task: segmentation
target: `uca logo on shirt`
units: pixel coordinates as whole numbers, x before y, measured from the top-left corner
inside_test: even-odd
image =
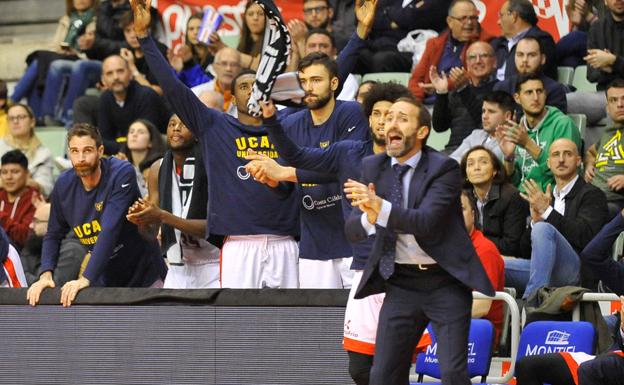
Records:
[[[319,147],[322,149],[327,148],[329,146],[330,142],[331,141],[323,141],[319,143]]]
[[[101,202],[96,202],[95,205],[94,205],[97,212],[101,212],[103,208],[103,201],[99,201]]]

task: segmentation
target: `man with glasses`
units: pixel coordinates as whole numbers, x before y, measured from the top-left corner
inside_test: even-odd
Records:
[[[449,90],[455,90],[455,83],[460,76],[465,78],[465,72],[461,69],[464,65],[466,57],[467,48],[470,42],[478,40],[487,41],[492,37],[481,29],[478,19],[478,11],[474,3],[470,0],[455,0],[450,7],[446,19],[448,29],[437,37],[427,41],[425,51],[420,61],[412,73],[409,83],[409,88],[417,99],[430,103],[435,102],[435,88],[430,77],[430,68],[435,65],[438,74],[447,74],[449,78]]]
[[[535,37],[539,42],[546,59],[544,65],[544,74],[553,79],[557,79],[556,57],[555,44],[551,35],[537,26],[538,19],[531,1],[527,0],[508,0],[502,6],[499,12],[499,19],[498,23],[502,30],[503,36],[499,37],[491,42],[496,54],[498,67],[497,76],[498,80],[503,80],[517,73],[516,67],[514,63],[517,44],[524,37]]]
[[[472,131],[480,127],[482,102],[483,96],[491,91],[496,79],[492,78],[496,67],[496,61],[492,48],[487,42],[478,41],[469,45],[466,56],[467,70],[456,68],[451,69],[451,77],[455,76],[455,91],[449,91],[449,77],[443,73],[439,75],[435,66],[430,67],[430,79],[435,88],[436,96],[433,112],[433,128],[438,132],[444,132],[450,128],[451,135],[444,151],[451,154]]]
[[[224,47],[217,52],[213,64],[214,71],[216,75],[214,79],[208,82],[192,88],[192,91],[198,96],[206,91],[215,91],[223,95],[224,102],[222,110],[235,117],[237,116],[236,104],[232,102],[232,94],[230,90],[233,79],[241,72],[240,53],[235,49],[228,47]]]
[[[563,112],[567,112],[566,92],[568,92],[568,88],[557,81],[543,74],[543,67],[546,61],[546,57],[543,52],[539,40],[534,37],[527,36],[519,40],[515,51],[514,60],[517,73],[496,84],[493,89],[506,92],[511,95],[514,95],[516,83],[519,75],[537,74],[542,81],[547,95],[546,104],[552,106],[556,107]],[[519,117],[522,111],[518,104],[516,110]]]

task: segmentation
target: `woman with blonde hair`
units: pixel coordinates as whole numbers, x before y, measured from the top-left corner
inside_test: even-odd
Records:
[[[34,113],[27,105],[18,103],[9,107],[8,112],[8,131],[5,137],[0,140],[0,156],[5,153],[12,150],[17,149],[21,150],[26,156],[28,160],[30,176],[26,184],[36,189],[41,193],[48,196],[52,190],[54,182],[53,177],[53,171],[54,165],[52,152],[46,147],[41,142],[34,132],[36,120]]]

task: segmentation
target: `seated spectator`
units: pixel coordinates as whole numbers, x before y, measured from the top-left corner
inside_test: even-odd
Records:
[[[526,299],[534,299],[538,289],[545,286],[559,286],[588,284],[582,281],[579,254],[608,220],[608,210],[604,193],[579,177],[578,171],[581,161],[576,144],[568,138],[556,139],[549,148],[547,164],[554,176],[555,186],[551,191],[550,184],[544,191],[536,181],[530,179],[525,181],[523,198],[529,202],[531,220],[530,243],[530,259],[505,258],[505,281],[507,286],[514,287]]]
[[[36,209],[32,220],[30,226],[31,231],[20,254],[21,262],[23,266],[27,281],[29,285],[37,281],[39,277],[39,268],[41,264],[41,259],[43,240],[48,228],[48,222],[50,215],[50,204],[40,200],[35,200]],[[82,262],[85,257],[86,251],[71,230],[61,242],[58,262],[53,274],[55,284],[59,287],[69,281],[77,278],[80,268]]]
[[[470,197],[478,211],[478,227],[488,239],[492,241],[504,256],[520,256],[520,241],[526,226],[526,219],[529,213],[527,205],[520,197],[518,190],[506,180],[505,172],[500,161],[493,152],[482,146],[476,146],[469,150],[462,159],[461,164],[462,176],[466,180],[465,185],[471,192]]]
[[[476,224],[477,214],[476,204],[471,199],[469,191],[463,190],[461,196],[461,203],[463,216],[465,225],[477,254],[492,284],[493,288],[497,291],[503,291],[505,286],[504,279],[504,261],[494,243],[490,240],[478,229]],[[483,318],[491,321],[495,329],[495,337],[494,346],[498,346],[503,324],[503,302],[486,299],[473,300],[471,314],[472,318]]]
[[[620,44],[621,40],[620,26],[624,20],[624,11],[620,2],[616,0],[606,0],[605,4],[608,11],[592,24],[589,28],[587,46],[587,54],[584,58],[587,64],[587,80],[597,84],[597,92],[575,92],[568,95],[569,112],[574,113],[581,113],[587,116],[588,125],[593,125],[606,116],[605,108],[606,104],[602,92],[612,80],[624,77],[624,46]]]
[[[408,72],[412,70],[412,52],[398,52],[397,47],[398,42],[405,37],[407,33],[415,29],[430,29],[440,32],[446,27],[445,22],[448,7],[453,0],[426,0],[406,2],[402,0],[379,0],[377,6],[377,14],[369,38],[366,42],[366,48],[360,50],[354,73],[363,74],[381,72]]]
[[[54,165],[52,152],[46,147],[41,142],[34,132],[35,124],[35,117],[32,111],[27,105],[17,103],[11,106],[8,111],[9,131],[3,139],[0,139],[0,154],[4,154],[9,151],[17,149],[23,152],[28,159],[28,166],[30,174],[27,180],[26,184],[46,196],[50,194],[54,183],[53,174]]]
[[[519,104],[524,112],[519,124],[509,120],[497,130],[500,146],[504,156],[504,163],[507,174],[511,176],[514,185],[522,190],[524,181],[530,178],[544,190],[553,180],[551,172],[547,165],[547,161],[550,145],[559,138],[568,138],[576,144],[577,148],[581,148],[581,139],[579,131],[572,119],[564,114],[555,107],[545,105],[547,96],[542,79],[537,75],[521,75],[517,80],[514,96],[515,102]]]
[[[164,103],[163,99],[152,89],[141,85],[134,80],[128,64],[123,58],[117,55],[109,56],[103,63],[102,81],[107,88],[100,97],[98,118],[100,131],[104,140],[106,154],[115,154],[119,152],[120,142],[124,141],[130,124],[137,119],[145,119],[155,125],[160,132],[164,131],[170,114]]]
[[[0,180],[2,184],[0,191],[0,226],[4,229],[14,245],[19,249],[23,247],[28,235],[29,229],[35,210],[33,200],[38,194],[36,189],[27,185],[27,181],[29,177],[28,164],[28,160],[24,154],[19,150],[13,150],[5,153],[0,159]]]
[[[503,124],[508,120],[512,118],[513,111],[515,103],[510,95],[501,91],[492,91],[483,97],[481,116],[481,125],[482,129],[477,129],[473,131],[463,140],[461,144],[450,156],[459,162],[470,149],[478,145],[481,145],[494,153],[496,157],[502,162],[503,154],[496,137],[496,133],[497,127]]]
[[[364,100],[366,94],[374,84],[377,84],[377,82],[372,80],[368,80],[363,82],[359,85],[357,93],[355,98],[358,103],[363,104]]]
[[[257,69],[261,57],[265,28],[265,21],[266,19],[263,8],[252,0],[248,0],[245,8],[242,28],[238,45],[237,50],[241,55],[240,62],[243,68]],[[212,43],[221,49],[225,46],[220,43],[217,33],[210,36]]]
[[[50,63],[56,60],[61,59],[74,61],[79,59],[82,51],[78,41],[80,35],[83,35],[87,26],[95,17],[94,0],[74,0],[66,2],[66,14],[60,19],[49,50],[40,50],[32,52],[27,59],[28,66],[26,72],[17,84],[11,97],[12,102],[19,102],[26,96],[29,105],[37,118],[43,118],[44,102],[49,112],[48,102],[56,100],[56,95],[49,95],[48,100],[43,99],[44,86]]]
[[[42,123],[48,126],[60,126],[70,123],[72,116],[72,108],[74,100],[85,92],[88,87],[97,83],[101,72],[101,56],[92,56],[99,54],[93,50],[89,50],[89,56],[82,54],[78,60],[58,59],[51,62],[45,81],[45,85],[42,98],[41,114],[43,118]],[[81,50],[86,50],[93,42],[95,38],[96,22],[91,22],[87,26],[84,34],[78,37],[78,44]]]
[[[422,58],[413,71],[409,83],[409,88],[418,100],[433,103],[433,97],[435,89],[430,78],[430,70],[432,66],[436,67],[438,73],[453,77],[452,68],[463,68],[469,42],[477,40],[487,41],[492,37],[481,29],[478,19],[478,11],[472,0],[455,0],[449,9],[446,21],[448,29],[435,38],[428,40]],[[455,90],[454,80],[452,77],[449,82],[449,90]]]
[[[543,74],[553,79],[557,79],[556,56],[555,44],[552,36],[548,32],[544,31],[537,26],[538,19],[533,5],[530,0],[507,0],[501,7],[499,13],[499,24],[504,35],[492,41],[492,45],[496,53],[498,70],[497,71],[497,79],[502,81],[517,73],[516,68],[514,64],[516,47],[519,40],[524,37],[535,37],[540,43],[540,48],[546,59],[543,70]]]
[[[561,111],[565,113],[567,109],[566,92],[568,92],[567,87],[543,74],[542,70],[546,60],[546,56],[542,52],[540,45],[540,41],[534,37],[524,37],[517,42],[514,58],[514,63],[517,73],[496,84],[493,89],[503,91],[513,96],[518,77],[524,75],[536,74],[542,80],[546,93],[546,104],[557,108]],[[520,105],[515,108],[519,115],[522,111]]]
[[[149,159],[161,158],[165,151],[165,144],[160,133],[152,123],[143,119],[138,119],[129,126],[127,137],[127,141],[123,144],[120,151],[117,155],[118,158],[129,161],[134,166],[137,176],[137,181],[141,196],[147,196],[147,180],[144,179],[139,167],[144,160]]]
[[[561,37],[556,44],[556,50],[558,66],[576,67],[585,64],[584,59],[587,53],[587,33],[590,25],[598,19],[598,15],[604,13],[604,7],[601,1],[593,0],[568,0],[565,10],[571,25],[571,29],[569,33]]]
[[[125,44],[120,50],[120,55],[128,64],[134,80],[142,86],[149,87],[157,93],[162,96],[163,92],[156,79],[146,63],[145,58],[135,33],[134,28],[133,16],[132,12],[128,12],[122,15],[119,24],[123,31],[125,39]],[[159,42],[155,42],[160,52],[166,55],[167,51],[167,46]]]
[[[7,85],[5,81],[0,79],[0,138],[4,137],[8,131],[8,125],[7,114],[9,105],[8,102],[8,98]]]
[[[21,263],[19,254],[11,244],[9,239],[4,230],[0,227],[0,288],[18,288],[27,287],[28,285]]]
[[[210,108],[223,112],[224,99],[222,94],[214,90],[207,90],[202,92],[198,96],[199,100],[205,105]]]
[[[208,82],[192,88],[193,92],[198,95],[207,90],[213,90],[222,94],[224,99],[223,110],[236,117],[236,108],[232,100],[231,84],[233,80],[241,71],[241,55],[234,48],[225,47],[216,52],[213,68],[215,72],[215,78]]]
[[[210,81],[213,76],[207,72],[208,66],[213,62],[214,56],[210,53],[208,45],[198,40],[199,33],[204,13],[197,13],[192,15],[187,21],[185,37],[185,44],[177,47],[177,50],[171,50],[168,54],[168,60],[178,74],[179,79],[189,87],[192,87]]]
[[[624,138],[622,138],[622,128],[624,124],[624,80],[616,79],[608,85],[606,90],[607,112],[613,123],[606,128],[599,141],[588,149],[585,159],[585,180],[602,190],[606,195],[611,219],[624,208],[624,165],[622,161],[624,157]]]
[[[467,71],[457,68],[452,68],[449,77],[444,73],[439,75],[435,66],[431,66],[429,76],[436,93],[435,102],[433,109],[432,120],[433,127],[436,132],[443,132],[450,129],[451,133],[449,140],[444,150],[447,154],[453,152],[462,142],[468,136],[477,128],[481,126],[482,102],[483,96],[489,93],[494,85],[493,73],[496,68],[496,64],[492,48],[487,42],[478,41],[469,45],[466,56]],[[449,91],[450,78],[454,79],[455,91]]]

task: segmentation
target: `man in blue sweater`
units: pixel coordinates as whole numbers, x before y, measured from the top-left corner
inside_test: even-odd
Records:
[[[247,162],[244,158],[250,148],[278,160],[279,155],[270,141],[261,120],[250,114],[247,105],[256,75],[251,71],[241,71],[232,82],[232,93],[238,112],[237,118],[206,107],[186,86],[177,79],[167,61],[157,49],[154,42],[148,33],[151,17],[149,13],[150,1],[131,1],[134,13],[135,29],[149,66],[155,75],[174,111],[199,140],[209,183],[209,205],[206,235],[215,234],[229,237],[222,247],[221,264],[221,286],[233,288],[252,288],[269,287],[294,288],[298,286],[298,247],[294,238],[297,234],[297,205],[292,186],[283,184],[277,194],[264,186],[255,183],[244,167]]]
[[[156,239],[145,239],[139,233],[137,226],[127,221],[126,214],[129,207],[140,197],[134,169],[130,163],[113,158],[102,158],[104,150],[102,139],[97,129],[87,124],[76,124],[68,132],[68,152],[74,168],[61,174],[50,196],[51,208],[48,230],[44,237],[39,280],[30,287],[27,293],[27,299],[32,306],[36,305],[43,289],[55,286],[52,274],[58,260],[61,243],[71,228],[87,252],[85,269],[78,279],[66,282],[61,291],[61,303],[65,306],[70,306],[79,291],[90,286],[125,287],[137,287],[162,286],[162,280],[166,273],[166,266],[160,255]]]

